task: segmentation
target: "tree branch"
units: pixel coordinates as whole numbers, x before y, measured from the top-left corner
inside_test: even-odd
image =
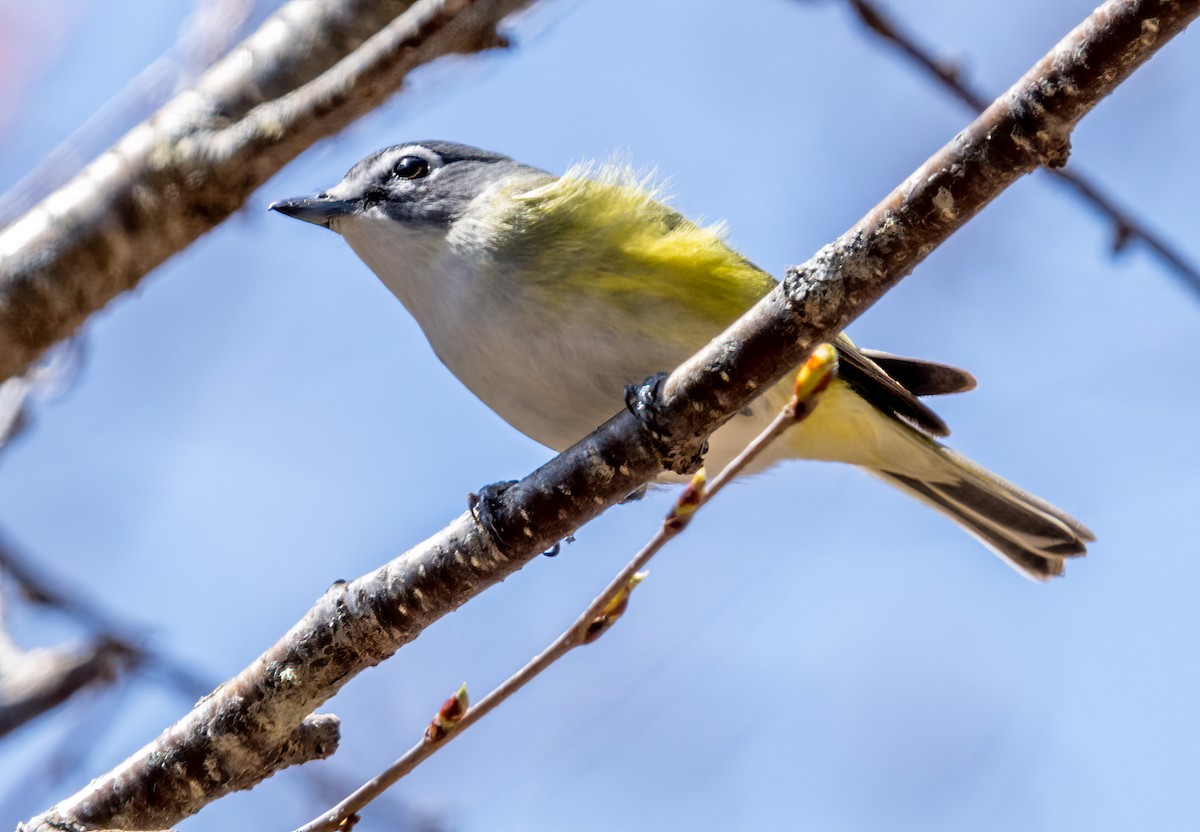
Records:
[[[1108,220],[1113,228],[1113,252],[1121,252],[1130,242],[1141,241],[1194,292],[1200,292],[1200,270],[1158,233],[1105,193],[1103,188],[1090,177],[1071,166],[1059,169],[1051,168],[1046,171]],[[978,113],[986,108],[989,99],[965,82],[959,67],[937,58],[932,51],[903,29],[871,0],[846,0],[867,29],[891,44],[940,83],[959,100]]]
[[[664,463],[681,471],[693,466],[705,436],[802,361],[816,344],[831,339],[953,232],[1022,175],[1043,164],[1060,165],[1066,160],[1071,128],[1089,110],[1200,13],[1200,0],[1110,0],[1077,28],[966,129],[933,156],[852,229],[816,254],[723,334],[664,380],[654,379],[630,396],[632,407],[529,476],[479,505],[479,516],[469,512],[394,561],[350,583],[336,583],[280,641],[153,742],[72,797],[29,822],[37,832],[60,827],[147,829],[167,827],[221,795],[254,785],[281,764],[280,744],[353,675],[391,655],[434,621],[513,572],[589,520],[661,474]]]
[[[502,44],[495,27],[507,14],[530,3],[523,0],[292,0],[201,78],[193,88],[176,97],[58,191],[0,233],[0,380],[13,376],[119,294],[134,287],[144,275],[229,216],[259,186],[312,143],[334,133],[386,100],[415,68],[445,54],[478,51]]]
[[[38,649],[23,651],[11,640],[0,621],[0,738],[55,707],[85,689],[111,683],[127,668],[137,663],[139,657],[119,642],[99,638],[86,645]]]
[[[395,762],[322,815],[299,828],[294,832],[336,832],[351,824],[357,814],[460,733],[498,707],[575,648],[593,643],[622,616],[633,588],[642,580],[648,562],[689,525],[695,514],[781,436],[814,412],[837,369],[837,352],[828,344],[818,347],[798,373],[794,395],[773,421],[708,484],[702,469],[683,492],[652,537],[564,632],[529,662],[474,705],[466,709],[466,689],[442,707],[458,705],[452,726],[440,721],[441,711],[424,738]]]
[[[129,664],[157,672],[165,682],[185,697],[195,699],[211,688],[211,682],[207,682],[186,663],[148,645],[130,625],[119,622],[82,594],[69,587],[64,581],[41,574],[33,565],[31,559],[19,553],[17,547],[0,533],[0,573],[12,579],[30,602],[51,607],[90,631],[97,643],[107,644],[132,658]]]
[[[36,165],[0,196],[0,230],[27,211],[49,192],[58,188],[77,173],[90,156],[118,137],[128,125],[147,116],[175,92],[189,85],[220,56],[226,52],[241,31],[255,0],[193,0],[194,9],[184,23],[178,40],[168,51],[147,66],[94,112],[64,140],[45,154]]]
[[[191,664],[153,645],[129,623],[120,621],[74,587],[36,567],[34,562],[0,533],[0,575],[12,580],[20,594],[33,604],[48,606],[91,632],[87,647],[20,652],[6,636],[0,615],[0,736],[63,702],[75,692],[110,683],[126,670],[140,671],[166,685],[191,704],[214,687],[214,681],[206,680]],[[295,746],[284,755],[285,761],[298,762],[329,755],[337,742],[337,721],[327,716],[302,726],[294,738]],[[304,782],[296,784],[318,802],[334,802],[347,792],[350,785],[323,768],[304,769]],[[27,781],[38,783],[39,793],[49,794],[72,764],[63,765],[62,758],[74,761],[80,755],[78,731],[71,732],[69,747],[59,752],[58,760],[41,771],[33,767],[25,772]],[[414,814],[411,807],[393,799],[390,809],[396,817]],[[17,783],[10,791],[14,794],[29,792]]]

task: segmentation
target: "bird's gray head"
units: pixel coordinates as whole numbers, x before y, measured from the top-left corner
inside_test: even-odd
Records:
[[[502,179],[521,174],[545,176],[544,172],[521,164],[501,154],[447,141],[424,141],[393,146],[369,155],[353,167],[337,185],[315,196],[281,200],[269,206],[272,210],[346,234],[357,220],[389,220],[409,228],[432,226],[444,230],[464,213],[471,202]]]
[[[453,298],[471,295],[478,287],[479,263],[488,258],[489,236],[486,229],[493,205],[489,195],[500,193],[500,185],[533,186],[554,179],[548,174],[499,154],[442,140],[400,144],[377,152],[357,163],[336,186],[315,196],[283,200],[270,205],[273,210],[340,233],[354,251],[424,326],[444,318]]]

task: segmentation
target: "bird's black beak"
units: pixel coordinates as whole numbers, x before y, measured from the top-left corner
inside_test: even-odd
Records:
[[[270,204],[269,209],[297,219],[328,228],[332,220],[352,212],[357,204],[352,201],[335,199],[324,194],[320,194],[314,197],[303,197],[280,200]]]

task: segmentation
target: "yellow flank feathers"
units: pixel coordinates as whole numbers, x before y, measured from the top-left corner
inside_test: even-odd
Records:
[[[772,288],[776,281],[724,244],[721,226],[700,227],[660,201],[660,189],[627,167],[607,166],[599,169],[577,166],[558,179],[512,198],[499,230],[499,262],[521,261],[546,304],[579,304],[590,299],[621,312],[627,322],[653,327],[651,317],[675,321],[694,320],[709,333],[727,325]]]

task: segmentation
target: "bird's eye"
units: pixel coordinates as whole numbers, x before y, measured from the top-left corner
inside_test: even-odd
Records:
[[[430,168],[428,161],[418,156],[403,156],[396,164],[393,170],[395,176],[402,179],[415,179],[423,177],[429,174]]]

